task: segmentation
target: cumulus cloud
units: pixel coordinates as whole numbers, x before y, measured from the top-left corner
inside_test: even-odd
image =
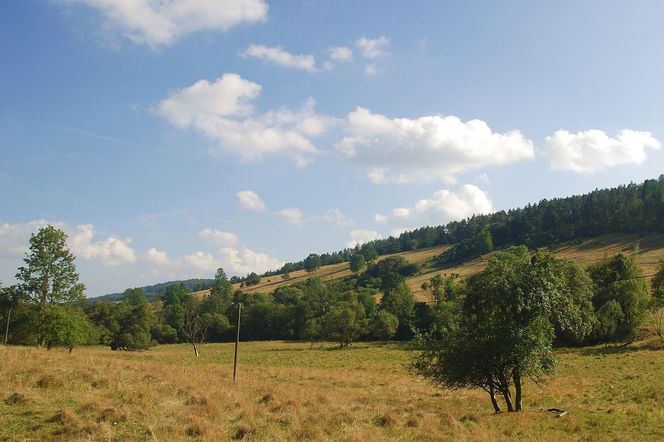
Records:
[[[417,201],[413,207],[394,208],[389,214],[376,214],[373,219],[377,222],[402,226],[406,225],[415,227],[427,224],[441,224],[470,217],[473,215],[489,213],[493,211],[492,203],[487,192],[474,185],[465,184],[456,192],[448,190],[439,190],[430,197]]]
[[[68,3],[84,4],[101,12],[105,20],[105,28],[138,44],[145,44],[154,48],[169,45],[190,34],[201,31],[227,31],[239,24],[261,22],[267,19],[268,6],[264,0],[171,0],[165,1],[143,0],[63,0]]]
[[[53,223],[43,219],[39,219],[21,223],[12,224],[6,223],[0,224],[0,256],[7,258],[12,258],[23,255],[29,250],[28,245],[28,241],[31,234],[37,232],[39,228],[43,227],[49,224],[59,228],[64,227],[63,223]]]
[[[276,212],[276,214],[286,219],[286,221],[292,224],[299,225],[303,223],[305,218],[304,214],[300,209],[296,208],[286,208]]]
[[[92,242],[95,235],[94,225],[88,224],[71,226],[61,222],[51,222],[41,219],[15,224],[0,224],[0,255],[4,257],[18,256],[22,255],[28,251],[28,245],[30,236],[46,225],[52,225],[64,231],[68,236],[68,245],[72,253],[81,259],[96,262],[108,267],[112,267],[137,262],[136,252],[130,247],[131,239],[123,239],[111,236]]]
[[[156,107],[156,111],[170,122],[181,128],[194,124],[198,121],[219,117],[245,116],[251,113],[253,109],[251,101],[261,93],[261,85],[244,79],[239,75],[232,73],[226,73],[212,83],[206,80],[201,80],[188,87],[184,88],[173,93],[166,99],[162,100]]]
[[[222,231],[220,230],[207,228],[202,230],[198,233],[201,238],[207,241],[215,243],[221,245],[233,245],[239,243],[239,237],[235,233]]]
[[[268,209],[264,201],[253,191],[249,190],[245,190],[239,192],[236,194],[241,206],[245,209],[257,211],[264,211]]]
[[[354,224],[354,220],[350,219],[344,215],[342,211],[338,208],[330,209],[322,215],[318,216],[317,218],[328,222],[332,222],[342,227],[349,226]]]
[[[373,240],[382,238],[378,232],[374,230],[360,229],[350,231],[351,239],[346,243],[346,247],[351,248],[355,247],[356,245],[365,243]]]
[[[239,156],[242,161],[259,161],[264,155],[282,153],[291,156],[299,166],[307,164],[319,151],[314,144],[313,139],[321,136],[337,123],[336,119],[315,113],[315,100],[310,99],[299,109],[279,108],[258,115],[254,114],[251,102],[260,93],[261,85],[242,79],[239,75],[226,73],[213,82],[202,80],[175,92],[155,106],[155,112],[177,127],[192,129],[217,142],[217,147],[211,153],[226,152]]]
[[[168,256],[167,252],[159,250],[155,248],[149,248],[145,254],[145,259],[147,262],[156,266],[167,266],[171,264],[171,262]]]
[[[212,274],[220,267],[222,267],[220,259],[211,254],[200,251],[197,251],[193,253],[185,256],[183,259],[184,262],[199,271],[203,272],[207,274]]]
[[[105,266],[111,267],[126,264],[136,263],[137,259],[135,251],[130,247],[131,239],[122,239],[111,236],[99,241],[93,242],[94,228],[90,223],[83,225],[78,225],[70,235],[69,242],[73,253],[85,259],[98,262]]]
[[[289,52],[278,46],[274,47],[252,44],[244,51],[239,54],[243,57],[251,57],[275,64],[279,66],[289,68],[314,72],[317,70],[315,57],[312,55],[306,55],[302,54],[298,55]]]
[[[244,275],[251,272],[261,273],[278,268],[283,265],[283,261],[262,252],[254,251],[241,242],[238,236],[232,233],[209,228],[199,231],[199,237],[212,244],[222,246],[214,253],[197,251],[184,257],[182,262],[201,274],[209,274],[214,272],[217,268],[222,267],[228,274]]]
[[[401,118],[392,119],[380,114],[375,114],[364,108],[359,107],[347,116],[347,136],[335,145],[342,157],[364,169],[371,181],[379,183],[388,181],[405,182],[415,180],[441,178],[452,182],[460,172],[492,165],[501,165],[535,156],[533,144],[518,131],[495,133],[482,119],[465,122],[454,116],[426,116],[415,119]]]
[[[553,169],[568,170],[583,173],[593,173],[603,169],[620,165],[633,164],[640,164],[647,158],[647,150],[659,150],[662,144],[652,136],[650,132],[642,132],[625,129],[619,132],[614,139],[601,130],[589,130],[575,133],[571,133],[565,130],[558,130],[553,135],[546,138],[544,146],[544,153],[550,160]]]
[[[335,47],[329,47],[329,56],[330,60],[334,61],[349,62],[353,60],[353,53],[352,48],[340,46]]]
[[[356,40],[355,44],[363,56],[368,59],[374,59],[382,57],[388,55],[387,47],[391,41],[385,36],[381,36],[376,38],[372,38],[362,37]]]
[[[261,252],[257,252],[247,248],[238,249],[236,248],[222,248],[220,251],[220,261],[225,269],[230,269],[230,272],[240,275],[244,275],[251,272],[262,273],[269,270],[273,270],[282,267],[284,262],[265,253]]]

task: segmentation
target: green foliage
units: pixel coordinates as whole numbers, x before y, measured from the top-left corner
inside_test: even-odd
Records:
[[[367,263],[372,263],[376,260],[378,256],[378,251],[377,253],[376,249],[372,243],[364,243],[360,248],[360,252],[364,257]]]
[[[15,278],[19,281],[19,288],[37,304],[44,306],[51,304],[69,303],[83,299],[84,284],[79,283],[79,277],[74,264],[75,257],[69,251],[66,242],[67,236],[63,231],[49,225],[40,229],[37,233],[32,235],[29,241],[29,251],[24,259],[26,265],[19,268]]]
[[[142,289],[137,288],[135,289],[127,289],[122,302],[116,305],[116,310],[111,314],[115,317],[110,320],[113,324],[114,331],[110,339],[110,345],[112,350],[127,350],[131,351],[140,350],[144,350],[153,345],[151,331],[156,319]]]
[[[372,334],[377,340],[385,341],[394,336],[399,325],[399,319],[394,315],[385,310],[381,310],[374,316],[372,324]]]
[[[366,258],[360,253],[356,253],[354,254],[353,254],[350,260],[350,269],[352,272],[357,274],[366,268]]]
[[[246,286],[257,285],[261,282],[261,277],[257,274],[255,272],[251,272],[245,279],[245,282],[244,280]]]
[[[607,324],[602,324],[599,320],[598,325],[602,329],[595,329],[594,338],[603,341],[611,341],[631,338],[634,334],[638,325],[650,304],[650,294],[642,271],[637,265],[634,258],[623,254],[619,254],[589,267],[588,271],[596,287],[592,302],[597,312],[605,311],[604,321],[608,320],[608,312],[613,320],[619,320],[615,325],[615,330],[611,335],[607,335]],[[612,303],[603,310],[604,305],[614,300],[617,305]],[[620,309],[620,315],[616,306]]]
[[[207,331],[207,340],[211,342],[223,342],[226,338],[229,331],[232,328],[228,319],[225,315],[217,313],[208,313],[206,312],[201,315],[204,324]]]
[[[309,318],[304,324],[300,332],[300,339],[306,340],[310,342],[312,347],[315,342],[321,337],[321,325],[319,321],[313,318]]]
[[[442,338],[431,334],[420,337],[421,351],[413,362],[413,370],[437,384],[450,388],[482,388],[488,392],[495,410],[500,411],[495,395],[502,394],[509,411],[518,411],[522,408],[521,383],[524,377],[536,377],[553,372],[554,362],[551,350],[554,337],[554,322],[562,330],[579,337],[589,328],[586,315],[574,314],[563,320],[564,313],[584,311],[587,303],[573,295],[567,285],[572,271],[568,264],[548,254],[537,254],[531,257],[524,246],[499,252],[490,258],[487,268],[467,281],[463,305],[458,327],[450,327]],[[512,385],[516,396],[512,402]]]
[[[46,308],[52,305],[67,304],[84,299],[83,292],[85,288],[83,284],[79,282],[79,277],[74,262],[75,258],[69,251],[66,242],[68,237],[63,231],[49,225],[40,229],[37,233],[31,235],[29,242],[29,251],[24,259],[25,265],[19,268],[15,278],[19,281],[18,289],[38,307],[38,311],[35,317],[35,328],[37,332],[37,341],[39,345],[44,345],[48,334],[47,327],[47,315]]]
[[[81,309],[56,304],[46,306],[43,312],[43,318],[44,342],[48,349],[59,346],[69,348],[71,352],[74,347],[88,343],[93,332],[93,328],[87,317]]]
[[[304,261],[304,269],[310,274],[315,272],[315,271],[321,267],[321,261],[319,255],[315,254],[310,254]]]
[[[362,305],[356,301],[343,301],[335,304],[331,309],[323,318],[323,335],[328,339],[334,341],[339,342],[341,347],[346,347],[360,336],[366,329],[365,313]]]
[[[654,307],[659,308],[664,307],[664,260],[661,260],[658,264],[657,270],[654,277],[651,281],[651,294],[654,306]]]

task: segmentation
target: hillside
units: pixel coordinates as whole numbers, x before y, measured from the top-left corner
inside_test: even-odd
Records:
[[[574,244],[568,244],[551,249],[558,257],[573,259],[584,265],[588,265],[620,252],[628,254],[638,253],[637,261],[646,274],[652,274],[659,260],[664,259],[664,234],[653,234],[645,236],[634,234],[608,234]],[[432,258],[448,250],[451,246],[440,246],[420,250],[381,256],[379,260],[392,256],[403,256],[408,262],[422,264],[422,271],[417,275],[407,278],[407,284],[418,300],[424,301],[429,300],[421,287],[423,282],[427,281],[436,274],[458,274],[462,277],[478,272],[485,266],[490,253],[455,266],[444,268],[435,267],[432,262]],[[333,281],[351,275],[348,262],[323,266],[311,275],[303,270],[292,272],[290,280],[283,280],[280,275],[263,278],[258,285],[243,288],[246,293],[269,293],[281,286],[288,285],[303,281],[309,277],[317,277],[325,281]],[[196,292],[198,296],[205,296],[208,291],[204,290]],[[234,284],[235,289],[240,289],[240,284]]]

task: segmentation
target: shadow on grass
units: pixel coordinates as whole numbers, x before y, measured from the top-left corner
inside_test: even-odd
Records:
[[[587,348],[583,349],[581,352],[582,355],[589,356],[603,355],[620,354],[631,353],[639,351],[642,347],[637,348],[632,345],[632,343],[628,343],[626,344],[618,344]]]

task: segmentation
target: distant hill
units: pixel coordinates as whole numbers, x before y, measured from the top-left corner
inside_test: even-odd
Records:
[[[632,183],[614,188],[596,190],[586,194],[541,201],[521,208],[474,216],[467,219],[433,227],[428,226],[405,232],[398,237],[375,240],[354,249],[347,248],[338,252],[319,254],[322,266],[311,275],[304,270],[304,260],[286,265],[281,269],[264,273],[259,284],[243,287],[245,278],[233,277],[234,287],[241,288],[248,293],[270,293],[280,286],[293,284],[312,276],[331,281],[351,275],[348,261],[355,252],[366,255],[368,247],[382,259],[389,256],[402,256],[409,262],[419,265],[419,271],[406,281],[417,297],[426,296],[420,285],[436,274],[456,274],[466,276],[482,269],[492,252],[514,245],[525,245],[532,249],[547,248],[557,254],[587,264],[619,252],[636,253],[638,261],[647,273],[653,270],[659,259],[664,259],[664,174],[657,179],[647,180],[639,184]],[[205,296],[212,283],[212,279],[191,279],[184,281],[174,281],[143,287],[149,299],[156,299],[171,285],[181,283],[199,296]],[[121,292],[91,299],[121,299]]]
[[[214,280],[212,279],[202,279],[193,279],[172,281],[141,287],[144,291],[149,301],[157,300],[166,290],[170,286],[179,284],[183,284],[188,290],[193,291],[203,290],[211,287]],[[123,293],[113,293],[100,296],[88,298],[91,301],[107,300],[108,301],[116,301],[122,299]]]

